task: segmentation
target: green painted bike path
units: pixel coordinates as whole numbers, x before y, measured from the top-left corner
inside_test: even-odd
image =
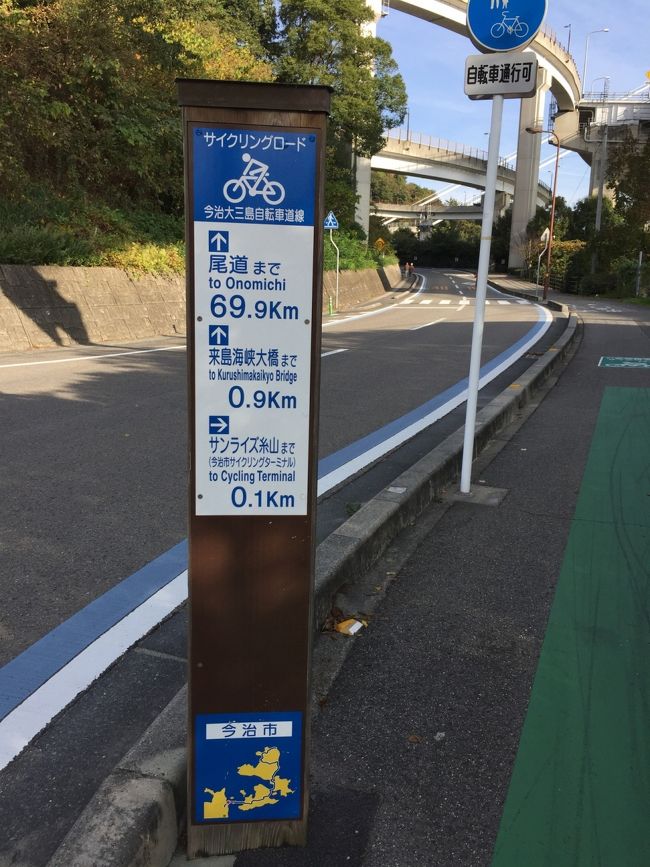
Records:
[[[564,557],[492,861],[492,867],[650,867],[650,389],[607,388],[603,398]]]

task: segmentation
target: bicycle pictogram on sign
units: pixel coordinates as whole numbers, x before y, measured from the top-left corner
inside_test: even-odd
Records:
[[[246,165],[240,177],[230,179],[224,184],[223,193],[226,199],[233,204],[241,202],[245,197],[247,193],[252,197],[261,196],[268,205],[278,205],[285,199],[285,189],[283,185],[276,181],[269,180],[269,166],[259,160],[254,159],[250,154],[244,153],[241,158]]]
[[[496,23],[490,28],[491,35],[495,38],[502,38],[506,33],[510,35],[514,34],[515,36],[523,38],[529,33],[529,27],[524,21],[520,21],[519,16],[507,18],[507,11],[503,11],[502,16],[502,21]]]

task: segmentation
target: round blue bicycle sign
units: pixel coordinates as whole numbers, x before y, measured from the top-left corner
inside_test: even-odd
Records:
[[[493,52],[504,52],[523,48],[534,39],[542,24],[547,11],[547,0],[468,0],[467,20],[472,40],[481,50]]]

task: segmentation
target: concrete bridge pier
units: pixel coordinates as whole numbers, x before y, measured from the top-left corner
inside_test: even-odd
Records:
[[[369,224],[371,200],[371,162],[370,158],[362,157],[355,154],[354,159],[356,174],[356,185],[357,201],[355,213],[355,220],[363,229],[368,236],[369,230]]]
[[[521,100],[516,168],[517,167],[512,213],[512,223],[509,252],[508,267],[513,269],[522,268],[525,264],[523,251],[526,228],[528,223],[536,213],[542,136],[526,133],[526,127],[536,127],[541,128],[544,124],[546,94],[550,84],[546,69],[540,68],[538,74],[538,88],[535,96]]]
[[[369,230],[369,224],[371,197],[370,191],[371,177],[371,160],[367,158],[354,155],[353,159],[355,168],[357,201],[355,213],[355,220],[363,229],[368,236]],[[373,20],[366,23],[363,29],[364,35],[376,37],[377,33],[377,23],[381,19],[383,10],[383,0],[365,0],[373,15]]]

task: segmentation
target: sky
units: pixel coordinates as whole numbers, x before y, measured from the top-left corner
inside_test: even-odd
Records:
[[[410,132],[446,139],[487,150],[491,101],[470,101],[463,91],[464,65],[467,55],[479,53],[469,39],[417,18],[390,9],[388,13],[379,23],[377,35],[390,43],[408,92]],[[648,48],[649,14],[648,0],[627,0],[624,4],[612,6],[609,0],[549,0],[544,26],[553,29],[565,45],[570,31],[570,50],[581,76],[583,72],[586,34],[608,27],[608,33],[594,33],[590,36],[586,80],[588,89],[601,90],[604,83],[600,76],[609,76],[609,92],[626,93],[646,83],[646,71],[650,69],[650,52]],[[588,195],[589,167],[577,154],[570,154],[561,159],[558,180],[558,191],[571,205]],[[519,100],[505,100],[500,155],[509,156],[516,152]],[[542,161],[552,160],[540,173],[540,180],[551,186],[556,148],[550,145],[542,145]],[[415,180],[420,184],[440,189],[446,185]],[[451,194],[463,201],[464,194],[462,190]],[[474,194],[467,190],[468,200]]]

